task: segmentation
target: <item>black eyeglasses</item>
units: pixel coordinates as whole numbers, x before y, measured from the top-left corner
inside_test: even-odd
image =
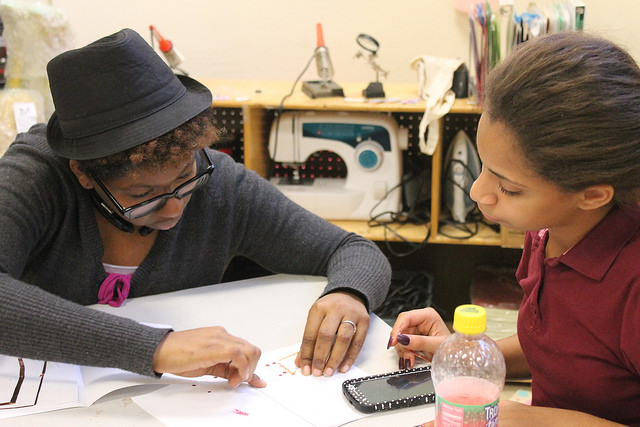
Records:
[[[188,196],[207,182],[214,168],[211,158],[205,149],[200,151],[206,156],[208,164],[206,169],[198,173],[192,178],[180,185],[172,192],[159,195],[150,199],[126,208],[123,207],[100,180],[92,174],[92,178],[98,185],[117,209],[121,215],[130,220],[138,218],[149,214],[162,208],[170,198],[181,199]]]

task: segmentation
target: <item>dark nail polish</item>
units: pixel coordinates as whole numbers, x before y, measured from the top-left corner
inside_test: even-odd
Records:
[[[393,336],[390,336],[387,346],[387,348],[388,350],[391,346],[393,340]]]
[[[404,368],[404,358],[399,358],[398,362],[398,366],[399,370],[403,370]]]
[[[398,342],[403,345],[409,345],[410,341],[410,339],[407,335],[401,334],[400,333],[397,337]]]

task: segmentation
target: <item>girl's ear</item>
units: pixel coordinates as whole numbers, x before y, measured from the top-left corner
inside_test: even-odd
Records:
[[[86,189],[93,189],[93,181],[80,167],[79,163],[75,160],[69,160],[69,166],[71,170],[78,180],[81,186]]]
[[[611,202],[614,195],[614,190],[612,186],[603,184],[604,185],[597,185],[589,187],[582,191],[582,196],[580,202],[580,208],[587,210],[597,209]]]

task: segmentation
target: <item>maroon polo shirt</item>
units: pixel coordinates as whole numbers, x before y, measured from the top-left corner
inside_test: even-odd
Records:
[[[629,425],[640,425],[640,209],[635,207],[628,209],[614,209],[576,245],[565,254],[557,258],[545,259],[544,253],[548,234],[546,230],[526,233],[523,255],[516,276],[524,290],[524,297],[518,315],[518,337],[532,373],[532,401],[533,405],[577,410]]]

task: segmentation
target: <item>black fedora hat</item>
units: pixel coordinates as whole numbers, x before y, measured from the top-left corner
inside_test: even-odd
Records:
[[[171,69],[139,34],[130,29],[125,29],[83,47],[65,52],[52,59],[47,66],[48,77],[55,108],[47,126],[47,140],[54,153],[65,158],[80,160],[99,158],[123,151],[154,139],[174,129],[206,109],[212,102],[211,93],[205,86],[188,77],[175,75]]]

